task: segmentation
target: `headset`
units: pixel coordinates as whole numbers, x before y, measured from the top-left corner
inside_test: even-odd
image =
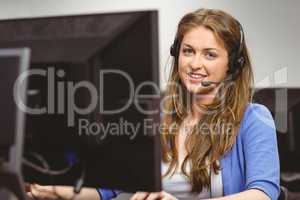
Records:
[[[244,32],[242,27],[240,23],[237,20],[237,22],[239,26],[240,34],[240,39],[239,44],[236,49],[235,47],[231,52],[229,56],[229,62],[228,64],[229,68],[227,72],[228,76],[230,80],[235,80],[244,67],[245,59],[242,53],[243,51],[244,36]],[[180,43],[178,37],[176,36],[173,43],[170,48],[170,55],[174,57],[176,66],[178,64],[178,60],[180,47]],[[206,81],[201,83],[204,86],[209,86],[212,84],[218,83],[220,82]]]

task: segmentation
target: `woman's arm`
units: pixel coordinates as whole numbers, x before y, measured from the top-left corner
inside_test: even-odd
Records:
[[[267,108],[261,105],[255,104],[254,103],[248,113],[244,114],[247,119],[241,128],[241,133],[243,149],[243,153],[245,162],[245,190],[241,192],[223,197],[217,198],[211,198],[214,200],[253,200],[251,199],[260,200],[277,200],[280,192],[279,179],[280,171],[276,135],[276,130],[274,122],[270,113]]]
[[[265,193],[257,189],[249,189],[249,190],[235,194],[226,196],[224,197],[209,199],[210,200],[254,200],[252,199],[259,200],[271,200]],[[177,200],[177,198],[163,191],[162,192],[152,193],[142,192],[138,192],[133,195],[130,199],[131,200],[157,200],[155,199],[162,200],[160,199],[167,200]]]
[[[276,134],[276,129],[274,121],[270,112],[265,106],[257,104],[253,104],[252,108],[248,114],[247,122],[245,123],[243,128],[245,132],[242,135],[242,139],[243,149],[245,164],[245,191],[252,189],[256,189],[256,191],[260,191],[271,199],[273,200],[277,200],[280,193],[280,171],[278,149]]]
[[[209,199],[212,200],[254,200],[252,199],[259,200],[271,200],[270,197],[263,192],[257,189],[250,189],[236,194],[230,195],[224,197]]]

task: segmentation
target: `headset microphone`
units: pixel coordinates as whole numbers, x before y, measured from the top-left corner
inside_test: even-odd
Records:
[[[202,81],[201,84],[203,87],[209,87],[214,84],[215,85],[222,83],[224,83],[229,82],[233,80],[232,77],[232,75],[230,75],[226,77],[221,81],[216,82],[218,81]]]
[[[202,81],[201,84],[203,87],[208,87],[214,84],[218,84],[222,82],[207,81]]]

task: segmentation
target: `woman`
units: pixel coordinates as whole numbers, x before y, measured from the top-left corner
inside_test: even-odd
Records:
[[[219,197],[218,200],[250,200],[254,199],[258,200],[277,199],[279,194],[279,163],[275,127],[270,113],[264,106],[251,103],[251,90],[253,79],[252,69],[245,42],[242,28],[238,21],[223,11],[207,9],[201,9],[184,16],[179,23],[177,33],[171,52],[174,57],[174,63],[166,93],[163,122],[164,127],[169,127],[163,133],[162,137],[164,184],[164,192],[151,194],[140,192],[134,195],[131,199],[154,199],[158,197],[165,199],[190,199]]]
[[[189,199],[248,200],[252,199],[261,200],[277,199],[279,194],[279,163],[275,127],[270,113],[264,106],[251,103],[252,96],[251,89],[253,82],[252,68],[244,38],[244,34],[241,25],[230,15],[220,10],[206,9],[201,9],[187,14],[180,21],[174,43],[171,48],[171,53],[174,58],[173,65],[164,100],[162,125],[167,128],[162,131],[162,155],[163,187],[164,191],[156,193],[138,192],[132,196],[130,200],[151,199]],[[115,196],[114,191],[98,189],[102,200]],[[31,193],[39,193],[32,189]]]

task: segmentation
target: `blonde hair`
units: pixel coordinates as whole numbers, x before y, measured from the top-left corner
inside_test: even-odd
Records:
[[[192,134],[188,135],[185,141],[185,147],[187,151],[187,155],[185,158],[181,169],[189,179],[192,186],[192,192],[198,192],[202,191],[203,187],[210,187],[210,177],[207,168],[211,167],[216,174],[220,167],[218,162],[233,145],[235,143],[242,117],[248,103],[252,101],[253,71],[244,39],[242,43],[243,48],[241,53],[244,58],[244,63],[237,77],[230,82],[223,84],[218,94],[223,98],[221,102],[217,97],[211,105],[200,105],[206,112],[198,123],[193,129]],[[177,64],[174,59],[163,103],[164,114],[162,120],[163,127],[168,127],[162,130],[161,143],[162,141],[162,161],[170,164],[165,176],[173,172],[178,167],[178,152],[176,148],[175,141],[177,130],[172,130],[171,127],[179,127],[184,119],[188,114],[190,101],[189,94],[179,78]],[[176,36],[180,44],[185,34],[192,29],[196,27],[202,26],[212,31],[218,40],[223,44],[229,54],[239,46],[241,34],[239,24],[232,16],[220,10],[208,9],[199,9],[184,16],[179,23]],[[187,170],[187,164],[189,160],[191,168],[188,174]],[[207,124],[206,131],[200,126],[204,124]]]

